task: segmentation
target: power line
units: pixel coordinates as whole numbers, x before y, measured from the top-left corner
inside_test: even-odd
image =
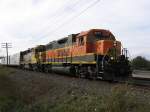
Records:
[[[100,2],[100,0],[97,0],[95,1],[89,5],[89,6],[84,9],[79,13],[67,20],[53,30],[52,30],[46,34],[41,36],[40,36],[38,40],[43,39],[40,37],[45,37],[50,35],[48,34],[52,34],[55,33],[57,29],[61,29],[63,27],[67,25],[75,19],[84,13],[89,9],[96,5],[97,5],[98,2]]]
[[[65,15],[64,13],[61,13],[61,14],[60,13],[56,13],[60,11],[65,10],[66,7],[61,7],[59,9],[56,10],[56,12],[55,12],[56,14],[53,16],[53,19],[57,18],[56,19],[59,18],[60,16],[64,17]],[[75,5],[80,5],[78,4],[81,0],[77,0],[74,4],[76,4],[74,5],[75,6]],[[66,3],[65,5],[67,4],[70,4],[70,2],[68,2],[68,1],[70,1],[70,0],[68,0],[67,2],[69,3]],[[57,23],[59,20],[56,21],[53,21],[54,22]],[[50,20],[48,22],[51,23],[52,21]],[[52,16],[50,17],[51,20]],[[71,1],[72,4],[72,1]],[[50,24],[51,25],[51,24]],[[47,28],[47,27],[46,28]]]
[[[52,14],[52,16],[50,16],[50,20],[48,20],[47,24],[49,25],[44,27],[39,31],[42,33],[36,34],[35,36],[36,38],[36,36],[36,35],[40,35],[42,36],[38,36],[37,37],[42,37],[44,31],[46,34],[47,32],[48,31],[45,32],[45,30],[50,28],[51,26],[60,22],[61,20],[61,18],[65,18],[68,17],[69,13],[67,16],[65,13],[61,13],[61,14],[57,12],[64,10],[68,7],[73,8],[71,7],[74,6],[72,7],[77,6],[79,7],[84,5],[80,4],[81,2],[81,0],[74,0],[75,2],[70,1],[72,2],[69,1],[71,0],[67,0],[67,3],[66,3],[56,10],[55,13]],[[31,33],[30,35],[32,35]],[[67,5],[68,3],[68,6]],[[50,23],[52,24],[49,24]],[[37,39],[38,41],[38,38]],[[34,41],[35,43],[35,40]]]
[[[62,17],[62,18],[66,18],[66,16],[65,15],[67,15],[65,13],[62,13],[61,14],[59,13],[57,14],[57,12],[59,12],[61,10],[62,11],[62,10],[65,10],[65,8],[67,8],[67,7],[64,7],[64,8],[61,7],[55,12],[56,13],[56,15],[53,17],[53,19],[55,19],[54,21],[49,20],[48,23],[53,23],[48,25],[48,27],[44,28],[42,30],[48,29],[49,27],[51,27],[52,24],[54,24],[54,23],[57,24],[60,20],[56,20],[57,18]],[[73,6],[75,7],[77,5],[77,6],[80,6],[80,4],[79,4],[81,2],[81,0],[77,0],[76,2],[73,3],[74,4]],[[66,4],[70,4],[70,2],[67,3]],[[72,0],[71,3],[72,3]],[[72,5],[72,4],[71,4]],[[51,18],[52,18],[52,17]]]
[[[42,32],[43,33],[46,29],[50,29],[48,28],[50,27],[54,24],[57,24],[60,20],[61,19],[57,19],[61,17],[61,18],[65,18],[68,16],[64,16],[67,14],[61,13],[58,12],[61,11],[66,10],[64,9],[68,7],[63,7],[67,5],[65,4],[69,4],[73,2],[71,1],[70,3],[70,0],[67,0],[67,3],[66,3],[55,11],[56,12],[53,12],[52,16],[49,17],[51,18],[47,18],[45,19],[49,19],[46,24],[42,26],[43,28],[41,28]],[[77,0],[72,4],[76,4],[73,6],[80,5],[77,3],[81,2],[81,0]],[[49,24],[50,23],[52,24]],[[48,26],[45,26],[46,25]],[[43,27],[43,26],[44,26],[45,27]],[[38,35],[39,35],[39,34],[38,33]]]

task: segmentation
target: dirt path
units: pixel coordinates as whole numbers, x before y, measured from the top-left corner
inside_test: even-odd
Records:
[[[94,95],[95,96],[110,94],[111,88],[118,84],[112,84],[107,82],[101,81],[93,81],[86,79],[81,79],[73,77],[65,76],[54,74],[48,74],[36,72],[28,71],[26,71],[15,69],[16,72],[10,75],[10,78],[15,82],[16,82],[18,90],[18,94],[21,100],[22,101],[26,104],[28,105],[37,104],[47,104],[48,101],[50,104],[58,104],[56,103],[64,104],[61,102],[66,101],[67,101],[73,98],[71,97],[77,97],[90,96],[90,97]]]
[[[101,94],[109,94],[112,88],[119,85],[123,85],[125,84],[111,83],[110,83],[106,81],[98,81],[85,79],[81,79],[73,77],[65,76],[52,73],[50,75],[50,73],[48,74],[36,72],[31,71],[27,71],[19,70],[17,69],[16,73],[12,74],[11,77],[14,80],[19,83],[19,86],[22,86],[22,90],[28,93],[28,91],[33,93],[33,96],[38,96],[43,94],[48,93],[52,90],[54,89],[53,93],[54,92],[55,94],[55,88],[56,90],[56,91],[61,93],[62,92],[67,90],[68,91],[75,90],[75,91],[77,90],[86,94],[86,93]],[[140,93],[141,95],[146,93],[149,92],[150,92],[150,89],[145,89],[141,87],[132,87],[132,89],[134,89]]]
[[[72,88],[82,90],[82,91],[95,92],[99,94],[100,93],[106,93],[110,92],[111,88],[116,85],[118,85],[119,84],[110,83],[103,81],[94,81],[86,79],[81,79],[73,77],[65,76],[54,74],[48,74],[36,72],[28,71],[17,70],[17,72],[11,75],[11,78],[17,82],[18,82],[20,86],[25,87],[22,89],[26,89],[24,88],[31,90],[29,89],[33,90],[37,88],[39,93],[48,91],[53,88],[52,87],[56,88],[59,87],[60,91],[63,91],[64,88],[69,89],[69,88],[72,89]]]

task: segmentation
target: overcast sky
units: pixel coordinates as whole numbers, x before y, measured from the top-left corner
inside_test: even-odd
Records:
[[[83,13],[82,12],[98,0],[0,0],[0,43],[7,42],[12,43],[12,47],[10,50],[10,54],[16,53],[20,51],[37,45],[38,44],[45,44],[51,41],[59,39],[73,33],[76,33],[94,28],[102,28],[110,30],[116,37],[117,39],[121,41],[124,47],[128,48],[132,57],[139,55],[142,55],[150,59],[150,0],[100,0],[91,8],[90,8]],[[0,48],[0,56],[5,54],[5,50]]]

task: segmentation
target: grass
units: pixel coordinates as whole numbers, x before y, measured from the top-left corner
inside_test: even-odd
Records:
[[[101,109],[105,112],[148,112],[150,108],[150,106],[149,101],[142,102],[138,99],[136,94],[132,92],[128,86],[126,85],[124,86],[119,86],[112,88],[111,95],[107,96],[104,96],[102,100],[103,101],[102,103],[103,105]],[[142,109],[145,108],[144,110]]]
[[[97,94],[96,91],[89,92],[85,90],[81,90],[78,88],[72,88],[64,87],[64,85],[56,85],[58,84],[52,82],[50,90],[45,92],[45,94],[41,95],[35,94],[36,98],[32,101],[25,101],[30,99],[32,100],[30,95],[34,93],[33,92],[32,90],[28,91],[28,94],[24,93],[24,91],[21,91],[23,87],[19,87],[20,83],[19,85],[18,82],[13,82],[9,76],[10,74],[15,72],[13,69],[0,67],[0,112],[149,112],[150,108],[150,104],[149,101],[141,101],[128,85],[122,85],[116,86],[111,89],[110,93],[102,94]],[[44,83],[44,87],[46,86]],[[36,88],[39,89],[41,88]]]
[[[133,93],[128,86],[124,85],[126,86],[117,86],[113,88],[112,87],[111,93],[106,95],[88,94],[83,93],[82,95],[79,91],[69,92],[67,92],[63,95],[60,97],[58,97],[54,100],[56,101],[52,103],[47,100],[36,104],[30,105],[30,107],[27,107],[25,112],[149,112],[150,108],[150,106],[149,101],[142,102],[137,98],[136,94]],[[70,91],[69,89],[68,91]]]
[[[12,108],[16,105],[13,103],[17,101],[16,90],[14,83],[8,76],[9,74],[14,72],[16,72],[11,69],[5,68],[7,67],[1,67],[0,65],[0,112],[6,112],[12,110]]]
[[[103,95],[105,96],[97,95],[81,95],[67,96],[66,100],[60,103],[59,103],[54,107],[50,109],[53,112],[73,112],[97,112],[95,111],[102,112],[149,112],[150,108],[150,105],[148,101],[142,102],[141,102],[138,100],[136,95],[131,92],[128,91],[128,86],[118,86],[113,88],[110,94],[111,95]]]

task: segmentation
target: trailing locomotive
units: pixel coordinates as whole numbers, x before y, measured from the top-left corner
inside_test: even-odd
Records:
[[[51,42],[46,45],[40,45],[34,48],[29,49],[20,53],[20,61],[19,66],[22,68],[38,71],[49,72],[54,72],[70,74],[80,77],[92,78],[97,79],[95,78],[100,78],[104,80],[118,80],[127,78],[131,73],[131,69],[128,58],[126,52],[126,51],[121,49],[121,42],[116,40],[115,37],[110,31],[102,29],[90,29],[92,30],[82,32],[77,34],[72,34],[66,37],[56,41]]]

